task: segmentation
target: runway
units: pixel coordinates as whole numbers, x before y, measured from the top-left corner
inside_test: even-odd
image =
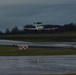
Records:
[[[20,45],[26,45],[30,47],[63,47],[68,48],[72,47],[76,48],[76,42],[26,42],[18,41],[6,40],[0,40],[0,45],[17,45],[15,46]]]
[[[76,55],[55,55],[51,56],[0,56],[0,75],[26,75],[41,74],[65,74],[76,73]]]

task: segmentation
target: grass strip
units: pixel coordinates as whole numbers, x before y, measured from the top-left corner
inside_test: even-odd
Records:
[[[23,52],[23,50],[19,50],[18,47],[10,46],[0,46],[0,56],[33,56],[44,55],[42,56],[47,55],[75,55],[76,53],[76,49],[70,49],[68,48],[69,49],[64,48],[66,49],[60,48],[29,48],[28,50],[24,50]]]
[[[76,74],[35,74],[38,75],[76,75]]]

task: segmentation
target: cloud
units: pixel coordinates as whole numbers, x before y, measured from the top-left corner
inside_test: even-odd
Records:
[[[0,5],[8,5],[21,4],[43,4],[41,5],[50,4],[60,4],[71,3],[75,3],[76,1],[76,0],[0,0]]]
[[[51,20],[49,19],[53,19],[55,22],[56,18],[58,20],[57,18],[61,18],[62,16],[62,19],[65,15],[65,17],[75,15],[76,14],[75,7],[76,9],[76,5],[70,4],[72,5],[68,4],[70,5],[65,4],[67,5],[63,4],[51,5],[34,5],[36,4],[32,5],[33,4],[29,5],[24,5],[26,4],[22,5],[24,4],[20,5],[16,5],[12,6],[3,7],[0,13],[1,15],[0,16],[4,18],[8,18],[10,20],[16,19],[14,20],[18,19],[17,20],[19,19],[20,21],[20,17],[22,19],[21,22],[23,20],[24,22],[24,18],[26,22],[27,18],[29,22],[29,19],[32,20],[30,19],[35,20],[33,19],[37,20],[40,19],[38,20],[43,19],[47,21],[46,19]]]

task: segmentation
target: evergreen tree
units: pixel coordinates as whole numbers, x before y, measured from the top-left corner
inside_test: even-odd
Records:
[[[17,26],[15,26],[11,31],[11,33],[15,34],[19,32],[19,30]]]
[[[10,32],[8,28],[7,28],[5,32],[7,34],[11,33]]]

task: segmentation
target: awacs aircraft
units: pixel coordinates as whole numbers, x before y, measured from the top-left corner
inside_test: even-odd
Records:
[[[36,23],[34,22],[33,26],[32,24],[24,26],[24,30],[54,30],[58,29],[58,27],[46,28],[42,25],[42,22],[38,22]]]
[[[27,28],[24,28],[24,30],[54,30],[58,29],[58,27],[48,28],[44,28],[44,26],[38,25],[36,26],[31,27]]]
[[[11,46],[9,45],[14,46],[23,46],[34,47],[38,48],[37,47],[50,48],[63,48],[61,47],[66,48],[72,48],[72,47],[76,48],[76,42],[25,42],[19,41],[5,40],[0,40],[0,45],[6,45]]]

